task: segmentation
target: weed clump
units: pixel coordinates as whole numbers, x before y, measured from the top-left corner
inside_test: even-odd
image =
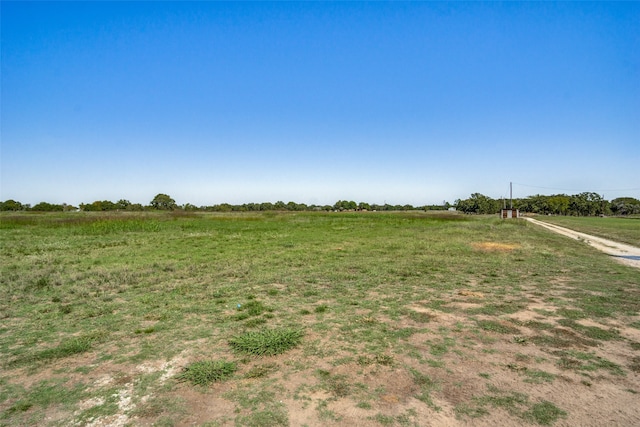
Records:
[[[551,425],[561,417],[566,417],[567,413],[557,407],[552,403],[547,401],[543,401],[534,405],[527,411],[523,414],[523,418],[541,425]]]
[[[188,381],[195,385],[207,386],[214,382],[226,380],[228,378],[238,369],[234,362],[229,362],[222,360],[220,361],[200,361],[194,362],[189,365],[184,367],[182,372],[177,377],[179,380]]]
[[[250,331],[229,340],[229,344],[236,352],[247,355],[260,356],[271,356],[283,353],[297,346],[300,342],[303,335],[302,331],[296,329],[282,328],[277,329],[266,329],[259,331]]]

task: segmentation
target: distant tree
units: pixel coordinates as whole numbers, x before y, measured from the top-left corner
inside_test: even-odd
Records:
[[[64,206],[60,204],[53,204],[45,202],[40,202],[32,207],[31,210],[35,211],[48,212],[55,212],[53,211],[61,212],[64,210]]]
[[[298,206],[297,203],[293,202],[294,201],[289,201],[286,205],[286,210],[291,211],[297,211]]]
[[[115,208],[119,210],[128,210],[129,208],[132,204],[129,200],[121,199],[119,201],[115,203]]]
[[[552,214],[557,215],[567,215],[569,211],[570,196],[562,194],[548,196],[544,195],[536,195],[527,197],[527,198],[514,200],[514,207],[518,209],[522,212],[529,212],[544,215]]]
[[[172,210],[178,207],[177,206],[175,200],[168,195],[160,193],[156,195],[152,201],[150,202],[150,206],[155,209],[162,210]]]
[[[473,193],[469,199],[462,200],[458,199],[455,202],[456,209],[464,213],[487,214],[491,214],[498,213],[500,209],[500,202],[487,196],[477,193]]]
[[[591,216],[604,214],[609,204],[599,195],[597,193],[589,192],[584,192],[579,194],[570,196],[568,211],[571,215],[580,216]]]
[[[262,202],[264,203],[260,203],[259,208],[260,211],[270,211],[274,210],[274,206],[273,203],[269,202]]]
[[[10,199],[3,202],[0,202],[0,211],[21,211],[25,209],[25,206],[21,203],[17,201]]]
[[[90,204],[80,204],[80,209],[84,211],[108,211],[118,209],[118,204],[112,202],[107,200],[101,201],[95,201]]]
[[[553,195],[548,198],[549,213],[557,215],[567,215],[569,210],[570,198],[568,195],[562,194]]]
[[[615,215],[621,215],[640,214],[640,200],[630,197],[622,197],[614,199],[610,202],[610,208],[611,212]]]
[[[370,211],[371,209],[371,205],[368,203],[364,202],[360,202],[359,204],[358,202],[358,210],[365,211]]]
[[[339,200],[339,201],[335,203],[333,207],[335,211],[336,210],[342,210],[340,211],[347,210],[355,210],[359,207],[358,206],[355,201],[353,201]]]

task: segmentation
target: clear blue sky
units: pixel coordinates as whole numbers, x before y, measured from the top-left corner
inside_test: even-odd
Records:
[[[1,200],[79,204],[105,199],[147,204],[157,193],[168,193],[179,203],[199,204],[290,201],[311,204],[331,204],[340,199],[380,203],[424,205],[463,199],[476,192],[497,198],[508,195],[509,182],[514,181],[514,196],[595,191],[610,199],[623,196],[640,197],[640,2],[434,3],[375,3],[66,2],[1,2]]]

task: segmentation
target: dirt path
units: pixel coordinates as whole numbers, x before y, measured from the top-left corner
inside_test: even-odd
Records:
[[[567,228],[530,218],[525,218],[526,220],[555,232],[574,239],[583,241],[593,247],[613,257],[618,261],[622,263],[636,268],[640,268],[640,248],[583,233],[572,230]]]

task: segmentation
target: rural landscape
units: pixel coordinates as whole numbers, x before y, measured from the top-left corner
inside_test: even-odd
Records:
[[[82,426],[430,426],[482,425],[629,426],[640,423],[640,273],[582,243],[556,234],[520,219],[502,220],[496,215],[473,215],[440,210],[309,212],[197,212],[155,209],[138,212],[3,212],[0,217],[1,256],[0,349],[0,425]],[[640,221],[634,214],[623,217],[538,217],[640,247]]]
[[[0,12],[0,427],[640,427],[640,54],[640,1],[532,2],[413,1],[2,1]]]

